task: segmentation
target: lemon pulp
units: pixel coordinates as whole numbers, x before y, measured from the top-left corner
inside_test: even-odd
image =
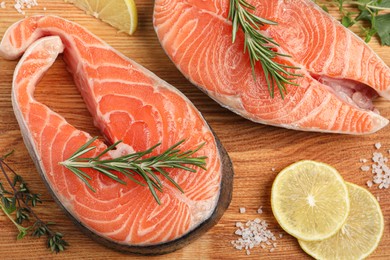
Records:
[[[137,9],[134,0],[115,0],[117,1],[109,0],[67,0],[79,8],[85,11],[89,14],[105,22],[118,29],[131,35],[135,32],[138,22],[138,18]]]
[[[336,234],[329,238],[321,241],[305,241],[299,240],[299,244],[305,252],[317,259],[364,259],[375,250],[379,243],[383,233],[384,225],[383,216],[379,204],[373,195],[365,189],[351,183],[347,183],[350,199],[350,212],[346,221],[340,230]]]
[[[292,164],[280,172],[273,183],[271,195],[271,204],[274,215],[280,225],[286,232],[299,239],[309,241],[326,239],[332,236],[340,229],[347,218],[349,211],[349,200],[347,187],[343,179],[336,169],[326,164],[313,161],[305,160]]]

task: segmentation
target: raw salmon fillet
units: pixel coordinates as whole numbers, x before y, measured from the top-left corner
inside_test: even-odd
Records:
[[[280,53],[289,54],[292,58],[278,58],[280,63],[300,67],[299,73],[303,75],[295,81],[299,86],[287,85],[288,92],[284,100],[277,92],[275,98],[270,97],[264,75],[258,63],[256,71],[256,82],[253,78],[248,54],[244,54],[244,36],[240,29],[235,43],[232,45],[232,25],[228,18],[229,0],[156,0],[154,10],[154,27],[162,46],[175,65],[188,79],[221,105],[246,118],[256,122],[298,130],[356,134],[372,133],[386,126],[388,122],[373,106],[372,101],[378,94],[386,99],[390,99],[390,69],[365,43],[316,5],[310,0],[249,0],[256,8],[255,15],[275,21],[279,25],[261,27],[262,33],[273,38],[280,46],[275,49]]]
[[[181,92],[138,64],[124,56],[79,25],[55,16],[34,16],[20,21],[9,28],[3,37],[0,47],[0,55],[12,60],[24,54],[15,70],[13,82],[12,97],[13,106],[26,144],[44,180],[57,201],[82,228],[96,240],[116,249],[137,253],[153,254],[164,253],[180,248],[215,224],[228,206],[231,198],[232,180],[232,169],[229,158],[203,117],[194,106]],[[90,135],[72,126],[61,116],[34,98],[35,85],[63,51],[63,57],[92,116],[95,124],[110,143],[122,140],[116,150],[110,152],[111,158],[147,149],[161,141],[155,153],[160,153],[182,139],[186,140],[179,148],[183,150],[193,149],[202,143],[206,145],[194,155],[207,157],[207,170],[197,169],[196,173],[179,170],[167,170],[171,177],[184,189],[184,195],[163,177],[164,193],[157,192],[163,204],[158,205],[147,187],[136,184],[125,177],[121,177],[128,185],[120,184],[89,168],[88,174],[93,177],[91,184],[97,191],[92,191],[74,174],[59,163],[66,160],[80,147],[91,139]],[[96,155],[107,148],[104,142],[98,140],[94,143],[97,147],[90,156]]]

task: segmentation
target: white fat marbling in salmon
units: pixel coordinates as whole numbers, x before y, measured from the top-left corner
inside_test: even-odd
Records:
[[[280,46],[276,48],[278,52],[291,55],[291,58],[278,58],[279,63],[302,68],[296,72],[304,75],[295,81],[299,86],[287,85],[287,95],[283,100],[277,92],[275,98],[270,97],[264,75],[259,64],[256,70],[256,82],[253,78],[248,54],[243,54],[244,46],[243,33],[239,30],[236,41],[232,44],[232,26],[228,18],[229,0],[156,0],[154,10],[154,27],[163,48],[180,71],[194,84],[223,106],[246,118],[256,122],[299,130],[354,134],[363,134],[375,132],[388,124],[388,120],[378,114],[371,103],[376,93],[385,98],[390,99],[390,69],[363,41],[339,23],[310,0],[249,0],[256,8],[256,15],[275,21],[279,24],[261,28],[262,33],[274,39]],[[339,89],[347,88],[351,93],[347,94]],[[358,85],[359,88],[350,88],[349,85]],[[338,84],[327,84],[334,82]]]
[[[82,229],[96,240],[116,249],[135,253],[152,254],[165,253],[181,247],[207,230],[217,222],[230,202],[232,170],[228,156],[197,109],[182,93],[141,66],[124,56],[77,24],[54,16],[35,16],[22,20],[10,27],[3,37],[0,47],[0,54],[9,59],[15,59],[24,53],[16,68],[13,81],[12,98],[15,113],[22,131],[25,142],[43,178],[56,200]],[[61,53],[92,116],[95,124],[110,142],[123,141],[111,155],[113,157],[144,150],[161,141],[161,146],[156,149],[157,154],[183,139],[187,140],[180,149],[193,149],[204,142],[205,146],[195,155],[207,157],[207,170],[198,169],[194,174],[181,170],[168,170],[171,176],[185,191],[183,195],[163,178],[164,193],[157,192],[162,202],[161,206],[156,203],[147,186],[141,186],[124,178],[128,185],[122,185],[90,169],[86,171],[94,178],[90,182],[97,192],[92,191],[75,175],[59,163],[67,159],[82,145],[91,139],[90,135],[72,126],[61,116],[33,98],[35,87],[40,79]],[[107,147],[102,141],[97,140],[94,144],[99,148],[93,152],[97,154]]]

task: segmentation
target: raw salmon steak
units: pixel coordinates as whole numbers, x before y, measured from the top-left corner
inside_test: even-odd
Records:
[[[275,48],[279,53],[291,55],[290,58],[277,58],[280,63],[301,68],[295,72],[301,74],[295,81],[299,86],[287,85],[287,94],[284,99],[275,89],[275,98],[271,98],[260,64],[257,64],[254,81],[248,53],[244,54],[244,34],[239,30],[236,41],[232,44],[232,25],[228,18],[229,0],[156,0],[154,8],[154,27],[161,44],[167,54],[176,66],[189,80],[221,105],[246,118],[256,122],[298,130],[354,134],[372,133],[388,125],[388,120],[380,115],[373,105],[372,100],[379,95],[390,100],[390,68],[363,41],[325,12],[310,0],[249,0],[256,8],[255,15],[275,21],[277,25],[260,27],[262,33],[274,39],[280,46]]]
[[[121,54],[79,25],[55,16],[34,16],[20,21],[10,27],[5,34],[0,45],[0,55],[9,59],[15,59],[24,53],[15,70],[12,91],[13,106],[25,143],[53,197],[82,229],[94,239],[112,248],[133,253],[150,254],[166,253],[182,247],[216,224],[230,203],[233,172],[229,157],[198,110],[181,92],[138,64]],[[94,178],[90,182],[97,192],[91,191],[76,175],[59,163],[66,160],[80,147],[91,139],[90,135],[72,126],[61,116],[34,98],[34,90],[40,79],[55,61],[59,53],[63,53],[63,58],[97,126],[109,143],[124,141],[107,155],[112,158],[147,149],[161,142],[154,155],[164,151],[182,139],[187,140],[180,146],[181,150],[192,150],[204,142],[204,147],[196,152],[195,156],[206,156],[207,170],[197,169],[196,173],[175,169],[167,170],[172,178],[180,185],[184,193],[179,192],[166,178],[161,178],[164,186],[163,193],[157,192],[162,204],[157,204],[147,186],[141,186],[120,175],[127,185],[120,184],[94,170],[85,170]],[[90,152],[92,157],[107,148],[104,142],[97,140],[93,143],[98,148]]]

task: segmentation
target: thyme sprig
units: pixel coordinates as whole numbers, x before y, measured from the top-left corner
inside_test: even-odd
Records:
[[[0,169],[8,184],[12,188],[8,191],[0,180],[0,209],[11,221],[15,225],[19,232],[17,236],[18,240],[23,238],[29,233],[33,236],[38,238],[45,235],[47,238],[47,247],[53,252],[59,253],[67,248],[68,244],[63,238],[63,234],[53,231],[49,226],[55,223],[42,221],[32,209],[39,203],[41,203],[40,194],[35,194],[30,191],[27,184],[20,175],[19,175],[11,168],[9,164],[4,161],[12,152],[0,158]],[[26,227],[22,225],[31,222],[30,215],[36,220],[32,225]],[[14,175],[13,182],[7,172],[9,171]]]
[[[71,171],[87,185],[91,190],[95,192],[95,190],[89,182],[93,178],[79,168],[88,168],[93,169],[105,175],[113,180],[122,184],[127,184],[115,173],[120,173],[134,182],[143,186],[147,185],[151,192],[157,203],[162,204],[157,194],[156,190],[163,192],[163,185],[160,179],[159,175],[165,178],[176,187],[179,191],[184,192],[180,186],[168,175],[170,174],[164,169],[169,168],[181,169],[195,173],[196,169],[188,167],[193,166],[206,170],[206,156],[191,157],[203,147],[204,143],[200,145],[194,150],[182,151],[178,148],[185,140],[180,141],[158,155],[146,157],[145,156],[149,155],[161,144],[159,143],[144,151],[134,153],[111,159],[102,159],[107,153],[115,148],[121,141],[115,143],[93,158],[86,158],[81,156],[97,148],[94,146],[90,146],[98,137],[94,137],[83,145],[66,160],[59,163]],[[142,181],[136,180],[135,175],[140,177]]]
[[[267,37],[259,31],[261,26],[268,25],[277,25],[277,23],[273,21],[256,16],[252,13],[256,8],[244,0],[230,0],[230,5],[228,18],[232,21],[232,43],[236,41],[237,33],[240,27],[244,33],[244,53],[248,52],[252,69],[252,73],[255,80],[256,80],[255,71],[255,63],[260,62],[264,73],[270,95],[273,99],[276,85],[283,99],[287,91],[286,85],[298,85],[292,81],[302,75],[289,71],[288,69],[298,70],[298,67],[290,66],[276,62],[275,58],[279,56],[284,57],[289,57],[289,55],[283,54],[275,51],[275,47],[279,45],[271,37]]]

